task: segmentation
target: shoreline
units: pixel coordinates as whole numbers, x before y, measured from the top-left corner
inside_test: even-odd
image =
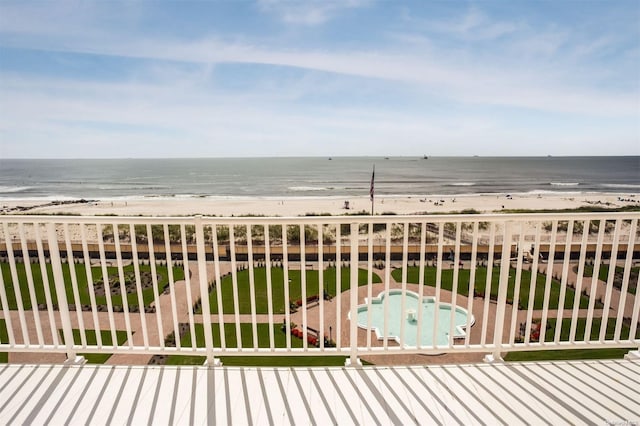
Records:
[[[371,203],[368,196],[348,197],[333,196],[315,197],[179,197],[168,197],[131,198],[98,200],[52,200],[48,198],[0,200],[0,214],[58,214],[87,216],[96,215],[137,216],[189,216],[198,214],[223,217],[252,215],[290,217],[310,215],[322,215],[371,214]],[[457,213],[467,210],[483,213],[497,213],[513,210],[553,210],[576,209],[584,207],[621,208],[632,206],[640,207],[640,195],[631,193],[563,193],[470,194],[450,195],[403,195],[381,196],[375,198],[374,211],[376,215],[389,214],[404,215]]]

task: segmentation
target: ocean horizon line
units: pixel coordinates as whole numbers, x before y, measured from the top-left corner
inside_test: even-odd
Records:
[[[22,160],[33,161],[44,160],[42,161],[99,160],[210,160],[214,159],[218,160],[267,159],[326,159],[330,161],[336,159],[368,158],[385,160],[394,159],[420,159],[424,160],[433,159],[458,159],[477,158],[490,159],[494,158],[503,159],[568,158],[627,158],[640,157],[640,154],[623,154],[581,155],[568,155],[563,154],[553,155],[468,155],[429,155],[425,154],[405,155],[328,155],[275,155],[253,156],[202,156],[194,157],[190,156],[150,157],[35,157],[17,157],[0,159],[0,162],[5,161],[18,161]]]

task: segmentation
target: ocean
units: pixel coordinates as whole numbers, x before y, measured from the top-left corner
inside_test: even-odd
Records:
[[[86,200],[136,199],[154,197],[271,198],[368,196],[372,172],[375,165],[375,194],[384,196],[429,195],[453,195],[505,193],[587,193],[610,192],[632,194],[640,194],[640,156],[622,157],[396,157],[384,158],[364,157],[244,158],[48,160],[0,159],[0,200],[44,199],[49,200]]]

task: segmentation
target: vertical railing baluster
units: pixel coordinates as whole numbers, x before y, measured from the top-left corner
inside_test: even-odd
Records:
[[[319,307],[319,327],[318,342],[321,350],[325,350],[325,343],[324,305],[324,251],[323,247],[324,245],[323,226],[322,222],[317,224],[318,234],[318,249],[317,253],[318,259],[318,287],[319,301],[318,299]]]
[[[438,313],[440,310],[440,295],[442,287],[442,254],[444,242],[444,230],[445,222],[440,222],[438,225],[438,252],[436,260],[436,287],[433,308],[434,315],[433,316],[433,328],[431,335],[432,340],[431,345],[434,349],[438,347],[438,331],[439,323]]]
[[[219,247],[216,224],[211,224],[212,236],[212,246],[214,262],[214,283],[216,291],[218,318],[218,322],[220,346],[223,351],[227,350],[226,341],[225,325],[222,295],[222,283],[220,262]],[[201,300],[207,299],[207,305],[209,302],[208,286],[206,291],[201,293]],[[205,333],[213,333],[210,325],[211,332],[205,329]]]
[[[441,291],[442,283],[442,271],[443,255],[444,233],[445,222],[439,222],[438,225],[437,260],[436,273],[436,281],[434,305],[434,311],[432,337],[433,342],[432,343],[433,348],[438,347],[438,337],[439,317],[438,313],[440,308]]]
[[[635,342],[640,343],[640,339],[636,338],[636,336],[640,314],[640,275],[636,277],[636,292],[631,321],[630,328],[629,336],[630,340]]]
[[[67,362],[72,363],[83,363],[83,357],[76,357],[75,347],[69,309],[66,294],[65,285],[55,225],[52,221],[47,224],[48,242],[51,264],[58,303],[58,310],[60,317],[66,350]]]
[[[336,348],[342,349],[342,341],[341,337],[342,333],[342,315],[341,311],[342,287],[341,276],[342,272],[341,257],[342,259],[341,240],[342,239],[341,232],[341,223],[336,223],[336,255],[335,259],[336,271],[336,287],[335,291],[336,297],[336,340]]]
[[[484,294],[483,316],[481,338],[481,346],[486,346],[487,342],[488,319],[492,286],[492,281],[494,257],[495,243],[495,222],[491,222],[490,227],[490,231],[489,250],[487,258],[486,275]]]
[[[231,262],[232,289],[234,312],[234,318],[236,338],[237,345],[237,349],[242,349],[242,336],[241,332],[239,308],[238,289],[237,264],[235,242],[235,226],[231,223],[229,226],[229,238]]]
[[[98,348],[102,348],[103,344],[102,339],[101,330],[95,294],[93,272],[92,274],[91,260],[88,247],[85,224],[80,224],[80,232],[82,243],[84,268],[90,300],[95,335]]]
[[[27,282],[33,317],[36,330],[37,341],[39,346],[44,346],[44,341],[38,306],[38,301],[36,295],[34,283],[32,267],[30,258],[23,224],[19,222],[18,226],[18,230],[20,237],[20,241],[25,272],[27,278]]]
[[[591,286],[589,296],[589,302],[587,316],[584,333],[584,342],[591,342],[591,331],[593,323],[594,309],[599,277],[598,279],[602,259],[602,255],[604,240],[604,236],[606,225],[606,220],[602,218],[599,222],[599,227],[597,239],[595,259],[592,271],[592,275]]]
[[[112,346],[115,346],[117,339],[111,292],[111,288],[109,280],[109,276],[106,261],[106,256],[102,228],[101,224],[96,224],[97,233],[99,248],[101,268],[103,279],[104,289],[107,305],[110,334],[112,338]]]
[[[389,292],[391,274],[391,229],[392,223],[388,221],[385,225],[385,260],[384,283],[384,294],[388,296]],[[384,320],[383,329],[383,346],[385,351],[388,350],[389,320],[389,314],[388,297],[385,297],[383,301],[383,316]]]
[[[402,278],[401,287],[402,291],[401,302],[401,309],[400,334],[399,338],[400,342],[400,347],[403,348],[407,345],[405,344],[406,337],[405,333],[406,327],[406,315],[407,310],[406,305],[407,276],[408,260],[408,249],[409,223],[403,223],[403,244],[402,267]],[[384,296],[388,298],[388,295]]]
[[[530,345],[531,331],[533,320],[533,314],[534,306],[538,275],[538,271],[539,259],[541,255],[540,251],[541,229],[541,223],[539,220],[536,224],[535,232],[534,245],[532,251],[532,261],[530,281],[530,285],[528,301],[525,334],[525,338],[524,340],[526,345]]]
[[[149,349],[149,341],[148,330],[146,320],[146,309],[142,289],[141,276],[137,244],[137,238],[134,225],[129,223],[129,228],[131,241],[132,261],[134,272],[138,305],[138,309],[140,317],[143,338],[143,342],[145,349]]]
[[[304,352],[308,350],[308,332],[307,328],[308,324],[307,319],[307,304],[306,271],[306,251],[305,224],[299,224],[299,232],[300,236],[299,241],[300,247],[299,251],[300,259],[300,277],[302,309],[302,324],[303,348]]]
[[[359,227],[358,223],[351,223],[350,226],[350,310],[351,314],[350,329],[350,356],[346,365],[354,366],[361,365],[358,356],[357,310],[358,300],[358,270],[359,250],[358,245],[359,231]]]
[[[22,333],[23,341],[26,346],[30,346],[30,338],[26,319],[24,306],[20,284],[13,247],[13,242],[10,236],[9,230],[7,223],[3,223],[3,232],[5,236],[7,254],[13,286],[18,315]]]
[[[68,225],[66,222],[63,226],[67,259],[67,264],[71,281],[72,293],[74,300],[74,305],[77,318],[81,344],[83,347],[87,347],[87,340],[83,317],[82,305],[80,299],[77,276],[69,232]]]
[[[574,292],[574,296],[571,321],[569,336],[569,343],[575,343],[576,332],[580,307],[583,284],[584,271],[586,254],[590,225],[591,220],[585,220],[583,223],[582,240],[581,238],[580,252],[578,264],[578,268]]]
[[[267,306],[269,329],[269,347],[273,352],[275,349],[274,320],[272,287],[272,267],[271,260],[270,239],[269,224],[264,224],[265,252],[266,281],[267,295]],[[289,337],[290,336],[289,325],[285,323],[285,331]],[[285,301],[285,310],[290,311],[289,301]]]
[[[11,318],[11,313],[9,306],[6,290],[3,271],[0,268],[0,300],[2,307],[2,311],[7,333],[8,341],[7,343],[12,347],[16,346],[16,341],[13,330],[13,322]],[[8,246],[11,244],[11,240],[7,231],[6,223],[3,223],[3,238],[5,243],[5,247],[9,250]],[[51,313],[52,311],[51,306],[48,306],[51,322]],[[58,347],[58,343],[54,337],[54,344]],[[56,332],[54,324],[52,331],[55,335]]]
[[[418,285],[418,302],[417,317],[418,321],[417,325],[416,336],[417,348],[420,349],[425,345],[422,339],[422,335],[424,316],[423,302],[424,296],[424,279],[425,269],[426,247],[426,222],[420,222],[421,232],[420,237],[419,260]]]
[[[502,341],[505,325],[506,302],[509,283],[511,244],[512,237],[511,232],[512,223],[509,221],[505,221],[503,230],[502,249],[500,261],[500,265],[496,312],[493,345],[493,351],[492,356],[494,361],[501,359],[501,348],[504,346]]]
[[[454,265],[452,281],[450,318],[448,346],[453,348],[455,332],[455,319],[457,299],[459,274],[460,255],[461,233],[461,229],[462,225],[459,221],[455,223],[456,229],[454,251]]]
[[[553,271],[555,260],[555,249],[557,238],[558,220],[553,220],[552,223],[551,239],[549,247],[549,251],[547,260],[547,264],[545,286],[543,301],[543,309],[540,327],[540,343],[544,344],[546,340],[546,328],[549,311],[550,296],[554,271]]]
[[[619,219],[616,221],[612,245],[609,261],[609,268],[607,280],[604,304],[599,335],[599,341],[604,342],[606,338],[607,327],[608,323],[609,312],[611,305],[611,300],[614,283],[615,272],[617,264],[617,259],[621,226],[622,221]]]
[[[45,298],[50,329],[54,346],[59,346],[59,340],[54,313],[53,306],[50,284],[47,268],[40,228],[41,224],[36,222],[34,223],[35,235],[40,270]],[[3,318],[7,319],[7,313]],[[0,286],[4,287],[1,282]]]
[[[120,241],[118,224],[112,224],[114,235],[114,241],[115,245],[118,274],[120,285],[122,309],[125,322],[125,327],[127,336],[128,348],[133,349],[133,337],[128,302],[128,294],[126,286]],[[118,342],[114,340],[113,345],[114,347],[119,346]]]
[[[251,320],[253,347],[256,351],[259,346],[258,341],[258,336],[256,312],[256,295],[255,288],[254,267],[254,263],[252,239],[252,224],[246,224],[247,240],[248,262],[249,283]]]
[[[196,349],[196,338],[193,303],[193,298],[191,288],[189,261],[189,255],[187,247],[186,228],[183,222],[180,226],[180,236],[181,242],[183,270],[185,282],[185,288],[186,294],[189,326],[191,345],[192,349]]]
[[[558,344],[560,342],[561,332],[563,327],[564,307],[566,295],[567,284],[569,269],[569,261],[570,259],[573,236],[574,221],[569,219],[568,223],[566,235],[565,248],[563,260],[562,273],[560,287],[560,292],[557,309],[556,324],[554,339],[554,344]]]
[[[524,223],[520,222],[520,230],[517,251],[516,272],[514,284],[514,289],[512,301],[511,324],[508,344],[513,344],[515,341],[515,337],[517,322],[521,285],[522,273],[523,259],[524,233],[525,235]]]
[[[285,311],[286,333],[286,341],[287,351],[291,352],[292,348],[291,337],[291,316],[289,304],[290,303],[289,280],[288,250],[287,231],[287,226],[284,222],[281,227],[282,239],[283,267],[283,275],[284,297]]]
[[[367,306],[367,319],[366,346],[367,350],[371,350],[371,340],[372,302],[373,271],[373,222],[368,223],[367,241],[368,247],[367,254]]]
[[[166,263],[169,288],[169,297],[171,305],[172,318],[173,324],[175,347],[179,349],[181,347],[177,308],[176,295],[175,282],[173,272],[173,262],[172,257],[170,235],[168,229],[168,223],[163,223],[163,230],[165,246],[165,259]]]
[[[214,358],[214,345],[212,331],[211,316],[208,285],[207,270],[207,263],[205,247],[205,240],[202,220],[202,216],[198,215],[194,219],[195,234],[197,255],[198,273],[200,294],[203,329],[203,333],[205,342],[206,354],[206,365],[211,366],[219,364],[219,361]],[[192,338],[192,346],[195,346],[195,334]],[[220,286],[219,279],[216,284],[216,288]],[[213,251],[217,254],[217,249]]]
[[[470,264],[470,268],[468,288],[467,313],[467,318],[465,332],[465,347],[469,347],[473,314],[473,307],[475,288],[475,278],[477,266],[477,249],[479,237],[479,222],[474,220],[473,231],[472,250]]]
[[[620,290],[620,298],[617,310],[618,310],[614,333],[614,341],[619,342],[624,318],[628,288],[633,257],[637,226],[637,220],[630,220],[630,230],[627,242],[627,249],[625,258],[625,262],[622,280],[622,286]],[[640,291],[640,289],[636,288],[636,292]],[[633,336],[629,336],[629,339],[633,339]]]
[[[155,254],[153,235],[151,225],[149,222],[146,226],[148,243],[149,259],[149,263],[151,271],[154,300],[154,304],[157,328],[158,340],[159,347],[163,350],[165,346],[164,341],[164,333],[162,321],[162,316],[158,289],[157,272]]]

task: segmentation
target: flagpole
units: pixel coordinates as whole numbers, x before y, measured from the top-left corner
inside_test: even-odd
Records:
[[[375,193],[374,189],[375,169],[375,165],[374,163],[372,174],[370,188],[371,208],[371,214],[373,217],[374,213],[374,193]]]

